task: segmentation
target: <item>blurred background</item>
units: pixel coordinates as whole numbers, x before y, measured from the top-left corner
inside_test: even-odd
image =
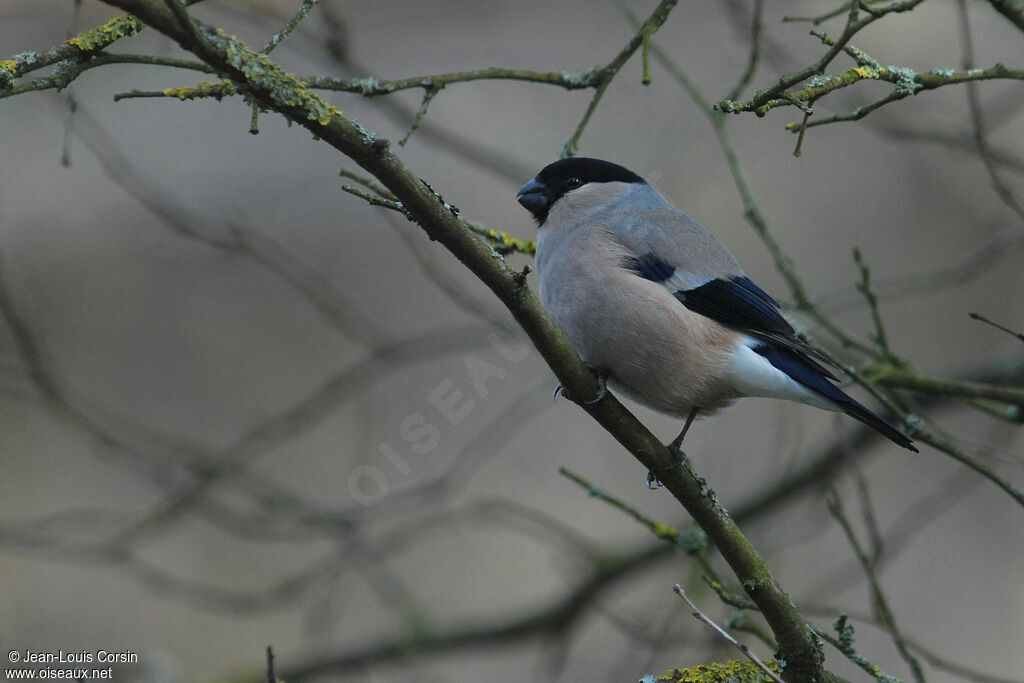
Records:
[[[701,567],[558,472],[566,467],[653,519],[685,528],[691,521],[667,492],[645,489],[643,468],[570,401],[550,399],[556,380],[493,296],[416,225],[343,192],[339,170],[356,166],[278,115],[260,115],[258,136],[249,134],[251,110],[242,100],[112,99],[115,93],[190,85],[211,77],[166,68],[114,64],[83,73],[69,88],[0,99],[0,587],[0,650],[133,651],[139,661],[114,667],[116,680],[179,681],[261,676],[268,644],[280,674],[368,680],[632,681],[647,673],[735,658],[672,594],[677,581],[721,624],[735,613],[700,582]],[[1024,189],[1024,86],[1006,79],[978,84],[989,163],[977,152],[966,86],[950,86],[888,105],[861,121],[810,128],[798,159],[786,123],[800,119],[794,108],[729,117],[727,131],[755,200],[812,297],[837,326],[870,345],[874,329],[851,251],[857,246],[870,267],[891,349],[924,374],[1020,383],[1024,343],[967,316],[974,311],[1018,331],[1024,329],[1024,219],[994,187],[992,173],[1019,201]],[[878,576],[901,632],[916,645],[929,681],[1024,680],[1024,509],[989,480],[932,447],[912,456],[887,442],[861,439],[856,423],[799,405],[752,399],[695,426],[686,440],[690,461],[734,514],[806,617],[826,631],[840,609],[854,617],[857,650],[895,677],[912,678],[889,633],[874,623],[870,588],[845,535],[826,509],[825,488],[834,481],[856,533],[879,550]],[[579,70],[607,64],[636,32],[622,8],[612,1],[324,0],[272,57],[293,74],[394,79],[498,66],[542,71]],[[531,240],[536,231],[515,190],[561,152],[593,94],[515,80],[454,83],[440,92],[399,156],[468,218]],[[612,83],[580,140],[579,154],[613,160],[635,170],[729,246],[753,279],[786,304],[793,300],[762,241],[751,229],[714,128],[674,76],[652,57],[652,84],[643,87],[638,53]],[[753,2],[680,2],[653,40],[710,102],[724,97],[748,65]],[[957,2],[931,0],[909,13],[884,17],[852,41],[878,61],[922,71],[963,67],[963,20]],[[958,401],[906,396],[917,414],[969,456],[1013,483],[1024,479],[1021,427]],[[0,58],[49,48],[118,14],[101,2],[0,2]],[[782,19],[825,15],[841,3],[767,2],[758,69],[744,96],[817,59],[824,49],[807,24]],[[298,1],[206,1],[192,13],[260,48],[297,8]],[[986,2],[966,1],[976,66],[1024,66],[1023,33]],[[423,93],[415,89],[380,98],[324,93],[343,113],[395,142],[408,132]],[[863,83],[816,103],[818,116],[849,112],[890,92],[888,83]],[[174,43],[149,30],[113,45],[111,52],[182,57]],[[680,427],[675,420],[635,407],[641,419],[668,442]],[[815,338],[853,364],[865,359],[804,319]],[[859,681],[868,676],[827,647],[827,667]],[[635,1],[628,9],[643,19],[657,3]],[[817,27],[838,36],[844,14]],[[960,665],[960,676],[923,653]],[[854,66],[841,54],[827,72]],[[773,649],[741,633],[765,657]]]

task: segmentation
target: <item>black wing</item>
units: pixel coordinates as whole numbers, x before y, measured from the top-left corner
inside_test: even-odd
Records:
[[[838,367],[796,336],[794,329],[781,315],[778,303],[745,275],[730,278],[717,278],[691,289],[673,291],[674,296],[690,310],[752,337],[788,348],[803,356],[828,378],[838,379],[816,361]],[[652,281],[666,283],[676,271],[672,266],[652,255],[648,254],[637,258],[629,265],[639,276]]]

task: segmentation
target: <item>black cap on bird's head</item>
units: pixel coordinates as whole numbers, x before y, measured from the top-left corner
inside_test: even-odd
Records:
[[[567,193],[590,183],[622,182],[627,183],[645,183],[644,179],[631,171],[617,164],[593,158],[577,158],[573,157],[553,162],[540,171],[537,175],[519,190],[517,201],[532,214],[539,225],[544,223],[552,204]]]

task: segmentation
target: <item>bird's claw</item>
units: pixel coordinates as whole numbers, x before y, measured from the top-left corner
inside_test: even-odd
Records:
[[[588,364],[588,368],[594,373],[600,387],[594,397],[583,402],[582,405],[591,406],[603,400],[608,395],[607,380],[609,374],[607,370],[596,366],[592,366]],[[552,401],[556,400],[559,394],[566,395],[562,384],[558,383],[555,388],[552,395]]]
[[[584,403],[587,406],[594,405],[604,399],[607,395],[608,391],[605,379],[598,377],[599,387],[598,391],[594,397]]]
[[[676,457],[676,461],[665,471],[670,471],[679,467],[686,461],[686,455],[677,444],[673,442],[665,447]],[[646,480],[646,485],[649,490],[656,490],[663,487],[664,485],[653,471],[649,471]]]
[[[599,385],[598,391],[594,397],[584,403],[584,405],[591,406],[603,400],[608,395],[607,382],[609,374],[607,369],[595,366],[592,366],[588,364],[588,366],[595,375]]]

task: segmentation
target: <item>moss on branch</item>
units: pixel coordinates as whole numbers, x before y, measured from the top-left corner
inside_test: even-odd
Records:
[[[735,660],[722,663],[715,662],[682,669],[671,669],[656,677],[650,677],[644,680],[654,683],[771,683],[771,678],[753,662],[742,660]],[[779,672],[778,661],[769,658],[765,663],[773,672]]]

